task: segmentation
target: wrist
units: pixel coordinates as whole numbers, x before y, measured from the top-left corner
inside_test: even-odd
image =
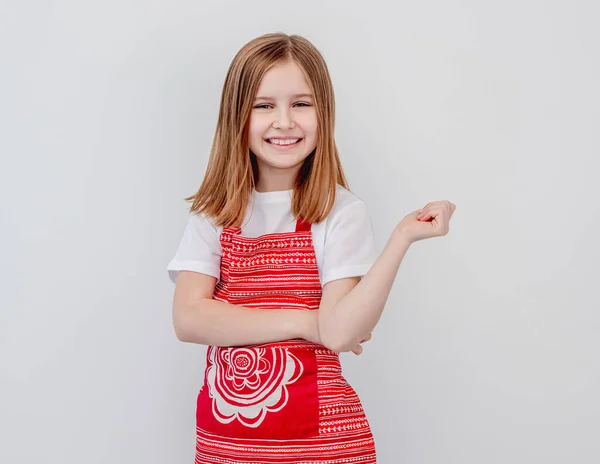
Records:
[[[396,227],[393,232],[390,241],[391,241],[400,246],[404,246],[407,248],[416,241],[402,228]]]
[[[305,340],[320,344],[320,339],[318,323],[318,310],[297,310],[293,312],[298,313],[299,319],[299,324],[298,328],[299,332],[298,338],[301,338]]]
[[[313,311],[303,310],[284,310],[288,317],[288,334],[290,339],[297,339],[297,338],[309,340],[314,337],[314,333],[316,326],[316,312],[312,315]]]

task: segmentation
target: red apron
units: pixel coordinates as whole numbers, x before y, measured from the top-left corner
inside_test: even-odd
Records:
[[[318,345],[301,339],[244,347],[208,347],[205,378],[197,400],[197,425],[196,464],[215,463],[262,463],[330,463],[376,463],[374,440],[359,398],[343,377],[338,354]],[[222,250],[221,278],[215,289],[214,299],[233,304],[264,309],[318,310],[322,292],[313,244],[310,224],[298,221],[295,232],[263,235],[257,238],[242,237],[240,228],[224,228],[220,238]]]

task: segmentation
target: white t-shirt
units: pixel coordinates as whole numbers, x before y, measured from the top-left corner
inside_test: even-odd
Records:
[[[364,202],[343,187],[338,186],[336,193],[336,201],[328,217],[319,224],[312,224],[311,228],[318,269],[322,286],[331,281],[354,276],[364,276],[379,255],[375,245],[372,223]],[[187,270],[209,275],[219,279],[222,251],[220,243],[221,227],[215,225],[213,220],[202,214],[190,214],[186,228],[175,255],[168,265],[167,269],[171,280],[175,282],[180,270]],[[269,192],[253,192],[246,213],[241,232],[242,236],[255,237],[270,233],[294,232],[296,224],[291,208],[292,190]]]

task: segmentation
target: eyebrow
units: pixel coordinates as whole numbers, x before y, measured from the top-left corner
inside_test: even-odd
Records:
[[[303,94],[298,94],[292,95],[292,99],[307,98],[313,98],[313,95],[309,93],[301,93]],[[275,100],[271,97],[267,96],[258,96],[257,95],[256,100]]]

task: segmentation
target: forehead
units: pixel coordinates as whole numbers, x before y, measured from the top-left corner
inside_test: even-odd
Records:
[[[297,94],[310,93],[310,88],[303,72],[297,63],[291,60],[276,65],[266,72],[259,86],[257,97],[272,97],[270,98],[290,96]]]

